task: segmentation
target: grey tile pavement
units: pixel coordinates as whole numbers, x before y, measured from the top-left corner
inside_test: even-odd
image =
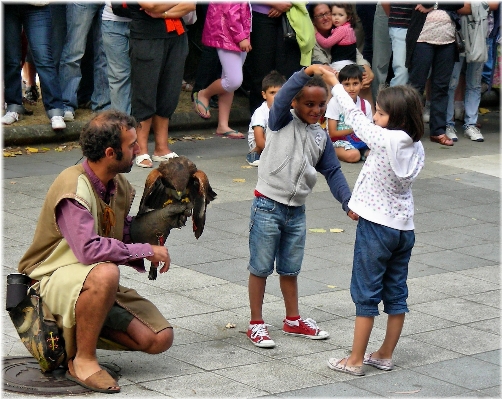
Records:
[[[153,281],[131,269],[122,268],[123,284],[136,289],[157,305],[175,327],[174,347],[160,355],[123,352],[98,351],[100,359],[120,366],[122,391],[114,397],[274,397],[500,397],[500,176],[500,124],[495,111],[490,119],[484,118],[485,143],[475,143],[461,137],[454,147],[444,148],[423,138],[427,164],[414,186],[416,214],[416,244],[410,264],[409,285],[409,312],[395,355],[396,369],[389,373],[366,367],[366,377],[356,377],[331,371],[325,364],[329,357],[345,355],[350,352],[355,314],[349,290],[356,224],[346,217],[332,197],[322,176],[307,201],[308,229],[323,229],[327,232],[308,232],[303,270],[299,277],[300,311],[305,316],[312,317],[332,335],[325,341],[312,341],[283,335],[280,331],[284,308],[277,275],[269,277],[264,304],[264,314],[277,348],[266,350],[254,347],[245,337],[249,314],[247,292],[248,231],[249,209],[258,172],[245,163],[246,141],[212,138],[207,131],[201,132],[208,140],[175,142],[171,149],[190,158],[207,173],[218,197],[209,207],[206,227],[201,239],[195,240],[189,227],[172,232],[167,241],[172,260],[172,270]],[[3,159],[3,277],[16,270],[17,263],[31,241],[41,205],[48,187],[58,172],[80,160],[80,150],[7,158]],[[5,311],[2,317],[2,356],[27,356]],[[134,167],[128,177],[137,191],[132,213],[136,213],[148,170]],[[386,319],[384,314],[376,319],[368,350],[374,350],[384,337]],[[342,164],[350,187],[354,184],[362,164]],[[22,397],[18,394],[3,391],[5,397]],[[342,233],[330,233],[331,228],[343,229]],[[235,328],[225,328],[228,323],[235,324]]]

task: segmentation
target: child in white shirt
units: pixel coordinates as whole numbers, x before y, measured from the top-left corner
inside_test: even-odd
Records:
[[[258,166],[261,153],[265,145],[265,133],[268,125],[269,113],[270,109],[272,106],[275,96],[286,80],[283,76],[276,71],[273,71],[265,76],[262,82],[262,95],[265,100],[260,107],[256,109],[251,118],[248,133],[248,142],[250,150],[246,157],[247,162],[252,166]]]

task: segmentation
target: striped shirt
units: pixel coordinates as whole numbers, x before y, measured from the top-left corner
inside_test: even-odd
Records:
[[[413,3],[391,3],[390,7],[390,11],[388,21],[388,26],[391,27],[403,28],[407,29],[410,23],[411,15],[417,4]]]

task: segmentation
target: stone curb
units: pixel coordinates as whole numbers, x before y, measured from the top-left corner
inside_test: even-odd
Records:
[[[3,147],[31,145],[47,143],[77,141],[81,131],[87,121],[76,121],[67,124],[67,128],[57,133],[53,131],[48,123],[43,125],[17,126],[3,126]],[[185,112],[181,113],[174,113],[170,121],[169,134],[171,138],[182,137],[182,133],[190,130],[205,129],[211,128],[217,126],[217,113],[213,113],[210,119],[204,120],[193,112]],[[247,109],[240,107],[232,109],[230,116],[230,123],[237,126],[248,125],[250,120],[250,114]],[[500,106],[500,100],[499,96],[494,90],[483,95],[481,99],[480,107]]]
[[[3,147],[15,146],[34,145],[39,144],[61,142],[77,141],[84,126],[88,121],[76,121],[68,123],[66,129],[56,133],[51,127],[49,123],[42,125],[16,126],[3,126]],[[217,113],[213,113],[210,119],[204,120],[193,112],[185,112],[183,113],[174,113],[170,121],[169,132],[169,136],[173,138],[182,137],[183,133],[189,130],[205,129],[212,128],[217,126]],[[231,124],[238,126],[248,126],[250,119],[250,115],[248,110],[243,108],[236,108],[231,110],[230,119]]]

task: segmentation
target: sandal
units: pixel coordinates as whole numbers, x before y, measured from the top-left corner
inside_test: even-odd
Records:
[[[194,109],[197,114],[202,118],[205,119],[209,119],[211,116],[209,112],[209,108],[204,105],[198,98],[198,92],[194,92],[193,95]],[[203,108],[205,113],[201,113],[199,106]]]
[[[347,364],[348,358],[337,359],[335,358],[330,358],[328,361],[328,367],[333,370],[338,371],[356,376],[364,376],[365,374],[363,370],[362,372],[362,366],[347,366]],[[344,359],[346,361],[342,364],[341,364]]]
[[[245,139],[246,137],[241,133],[235,130],[232,130],[222,133],[215,132],[217,133],[215,133],[217,136],[224,137],[231,139]]]
[[[152,168],[153,166],[153,162],[149,154],[142,154],[137,156],[135,162],[138,167],[147,168]],[[150,163],[150,165],[147,165],[141,162],[146,161],[144,160],[148,160]]]
[[[87,379],[83,380],[79,379],[76,375],[73,365],[73,359],[68,360],[68,370],[65,375],[67,379],[83,387],[96,392],[105,393],[120,393],[120,388],[116,380],[110,376],[108,372],[102,369],[88,377]]]
[[[364,356],[363,364],[369,365],[377,368],[378,369],[386,371],[391,371],[394,367],[394,363],[393,365],[392,359],[377,359],[372,357],[374,353],[368,354],[366,353]]]
[[[170,159],[174,158],[179,157],[175,152],[171,152],[162,156],[152,155],[152,160],[156,162],[168,161]]]

